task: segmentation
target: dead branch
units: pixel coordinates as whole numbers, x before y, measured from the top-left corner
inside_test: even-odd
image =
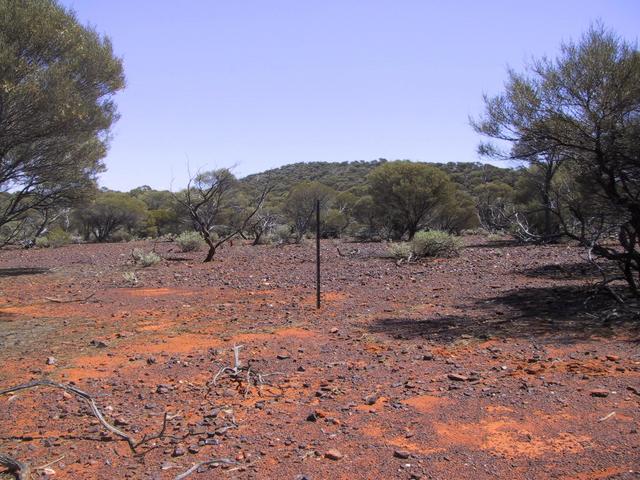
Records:
[[[63,455],[58,458],[52,461],[42,465],[35,468],[35,470],[43,470],[49,467],[54,464],[59,462],[65,458],[65,455]]]
[[[356,255],[360,253],[360,249],[358,248],[354,248],[350,250],[351,251],[345,253],[341,251],[338,245],[335,245],[337,252],[340,257],[351,257]]]
[[[7,468],[6,469],[10,472],[16,475],[19,480],[29,480],[31,470],[29,465],[18,460],[4,453],[0,452],[0,465]]]
[[[160,438],[164,435],[167,426],[167,422],[171,419],[166,411],[165,413],[162,428],[157,434],[149,435],[144,435],[141,440],[137,441],[131,436],[107,422],[91,395],[73,386],[59,383],[44,379],[45,380],[37,380],[15,386],[0,390],[0,395],[6,394],[42,386],[46,386],[61,389],[78,397],[88,404],[93,414],[103,426],[107,430],[119,437],[126,440],[133,453],[137,454],[137,448],[146,443],[152,440]]]
[[[56,303],[68,303],[81,302],[85,302],[94,297],[95,296],[95,292],[84,298],[74,299],[65,299],[50,297],[45,297],[44,296],[45,300]]]
[[[237,463],[232,460],[224,458],[216,459],[200,462],[194,465],[184,472],[175,477],[174,480],[182,480],[188,477],[192,473],[201,467],[216,464],[228,464],[228,465]]]
[[[249,390],[252,385],[257,387],[261,391],[262,386],[266,383],[264,379],[267,377],[277,375],[283,375],[283,372],[276,372],[265,374],[252,370],[251,365],[243,366],[240,359],[240,351],[243,347],[243,345],[234,345],[233,349],[234,359],[233,367],[222,366],[213,378],[213,385],[216,385],[219,378],[227,372],[231,378],[241,384],[242,382],[242,374],[245,373],[245,379],[246,385],[244,389],[244,394],[245,398],[249,394]]]

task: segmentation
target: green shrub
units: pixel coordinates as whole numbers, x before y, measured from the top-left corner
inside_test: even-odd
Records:
[[[410,244],[406,242],[399,242],[397,243],[391,243],[388,247],[388,252],[390,256],[398,260],[402,259],[407,260],[411,257],[412,253],[412,249]]]
[[[176,243],[180,248],[182,252],[186,252],[199,251],[204,247],[205,243],[201,236],[196,231],[190,231],[181,233],[175,240]]]
[[[120,229],[116,231],[109,237],[112,242],[116,242],[120,243],[121,242],[125,243],[134,240],[135,238],[134,236],[125,230],[121,229]]]
[[[262,243],[276,245],[280,245],[289,243],[291,236],[291,227],[288,225],[277,225],[274,229],[264,236]]]
[[[39,248],[46,248],[50,247],[49,239],[47,237],[41,236],[42,237],[37,237],[35,240],[35,246]]]
[[[134,286],[138,284],[138,280],[137,276],[135,272],[124,272],[122,276],[126,283],[131,286]]]
[[[65,231],[59,227],[55,227],[47,234],[47,238],[51,247],[58,247],[70,244],[73,240],[72,235]]]
[[[161,257],[154,252],[146,252],[141,249],[135,249],[131,252],[135,263],[140,265],[143,267],[148,267],[156,264],[161,261]]]
[[[456,237],[445,232],[437,230],[425,231],[417,232],[410,243],[412,253],[417,257],[450,257],[458,255],[461,245],[460,240]]]

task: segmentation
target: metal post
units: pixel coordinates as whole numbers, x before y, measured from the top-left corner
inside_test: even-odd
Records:
[[[321,300],[320,273],[321,275],[320,268],[320,202],[319,198],[316,202],[316,268],[316,306],[319,310],[321,306]]]

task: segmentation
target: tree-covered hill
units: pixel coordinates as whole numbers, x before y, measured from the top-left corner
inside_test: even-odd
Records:
[[[245,177],[241,181],[255,188],[260,188],[268,182],[274,187],[273,194],[277,196],[286,194],[291,191],[293,187],[303,181],[316,181],[328,186],[339,192],[348,190],[354,187],[364,187],[367,176],[373,169],[387,161],[385,158],[371,161],[294,163]],[[518,176],[518,170],[511,168],[502,168],[487,164],[467,162],[450,162],[445,164],[441,163],[434,163],[430,164],[440,168],[450,175],[453,181],[460,185],[463,191],[470,192],[477,186],[487,182],[498,181],[514,186]]]

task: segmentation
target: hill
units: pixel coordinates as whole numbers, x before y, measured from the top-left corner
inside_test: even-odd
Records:
[[[362,187],[366,182],[367,175],[376,167],[388,161],[385,158],[372,161],[335,162],[301,162],[287,165],[244,177],[241,181],[255,188],[259,188],[269,181],[274,187],[274,195],[285,195],[299,182],[307,180],[320,182],[338,191],[344,191],[356,187]],[[501,181],[513,186],[518,178],[518,170],[511,168],[503,168],[477,162],[450,162],[445,164],[441,163],[431,163],[451,175],[452,179],[461,186],[463,190],[470,192],[476,186],[482,183],[493,181]]]

